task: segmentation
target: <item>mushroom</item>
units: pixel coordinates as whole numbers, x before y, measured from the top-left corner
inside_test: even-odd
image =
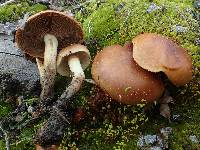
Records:
[[[189,82],[192,78],[192,61],[190,56],[185,49],[179,46],[175,43],[169,39],[158,34],[152,33],[145,33],[135,37],[132,41],[133,45],[133,57],[137,64],[142,67],[142,68],[152,72],[164,72],[172,83],[177,86],[181,86]]]
[[[110,95],[113,99],[125,104],[135,104],[139,103],[143,100],[146,100],[148,102],[152,102],[160,98],[164,90],[164,86],[157,75],[141,68],[142,67],[138,66],[132,57],[132,46],[129,44],[127,44],[123,47],[119,45],[113,45],[105,48],[96,55],[94,61],[92,65],[92,74],[93,78],[100,87]]]
[[[57,51],[72,44],[81,42],[83,38],[83,33],[82,29],[80,25],[77,21],[63,13],[57,11],[47,10],[48,11],[43,11],[32,16],[28,18],[23,28],[18,28],[16,32],[16,42],[18,46],[23,52],[28,54],[31,56],[36,58],[37,63],[40,74],[40,78],[42,87],[41,97],[42,101],[43,101],[52,96],[52,90],[56,73],[56,63]],[[44,59],[44,61],[41,61],[40,57]]]
[[[63,99],[67,99],[69,98],[77,92],[80,88],[82,83],[85,78],[85,75],[83,71],[86,67],[87,68],[90,63],[90,54],[88,50],[85,46],[79,44],[75,44],[64,48],[59,52],[57,60],[57,72],[63,76],[68,76],[68,78],[71,74],[73,77],[73,78],[70,84],[66,89],[66,91],[62,94],[60,98]]]
[[[58,150],[58,147],[56,145],[52,145],[48,147],[42,147],[39,145],[37,145],[35,146],[36,150]]]

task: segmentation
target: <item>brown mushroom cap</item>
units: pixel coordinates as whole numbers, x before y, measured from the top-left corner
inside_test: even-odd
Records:
[[[87,68],[88,67],[90,63],[90,58],[91,60],[89,50],[84,46],[79,44],[75,44],[73,45],[72,45],[62,49],[59,53],[57,59],[57,72],[62,75],[65,76],[70,76],[70,72],[71,72],[69,67],[68,64],[68,56],[72,55],[72,54],[78,57],[79,59],[83,70]]]
[[[16,40],[18,47],[24,51],[26,53],[27,53],[32,56],[37,57],[43,58],[45,48],[44,37],[47,34],[51,34],[55,36],[57,38],[58,42],[58,50],[60,50],[65,47],[69,46],[71,44],[75,43],[79,43],[83,38],[83,33],[82,28],[78,22],[71,17],[64,13],[56,11],[48,10],[47,11],[43,11],[32,16],[28,18],[28,19],[25,25],[24,29],[18,28],[16,32]]]
[[[123,47],[119,45],[114,45],[105,48],[97,54],[94,60],[92,67],[92,74],[93,78],[100,87],[105,91],[114,99],[120,102],[127,104],[136,104],[141,102],[141,100],[146,100],[147,102],[151,102],[159,98],[162,94],[164,90],[164,86],[162,82],[161,82],[156,74],[147,71],[138,66],[132,57],[132,46],[130,49],[128,45]]]
[[[34,146],[36,147],[36,150],[57,150],[59,148],[55,145],[51,145],[50,147],[47,147],[45,148],[39,145]]]
[[[177,86],[186,84],[187,83],[192,79],[192,62],[191,58],[189,54],[187,54],[187,51],[169,39],[160,35],[153,33],[145,33],[135,37],[132,41],[133,43],[133,57],[136,62],[143,68],[149,71],[154,72],[159,72],[161,71],[165,73],[168,77],[171,82]]]

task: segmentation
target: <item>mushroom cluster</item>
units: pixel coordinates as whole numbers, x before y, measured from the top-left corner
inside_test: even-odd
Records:
[[[187,83],[191,80],[192,76],[192,66],[191,57],[187,54],[186,50],[180,47],[169,39],[160,35],[153,33],[145,33],[135,37],[132,41],[132,43],[129,43],[124,46],[117,45],[113,45],[105,48],[97,54],[94,60],[92,67],[92,74],[93,78],[97,84],[115,100],[122,103],[127,104],[135,104],[140,103],[143,99],[147,102],[152,102],[159,99],[163,94],[165,88],[163,83],[159,77],[158,72],[164,72],[172,83],[177,86],[181,86]]]
[[[89,65],[90,61],[90,56],[89,52],[86,47],[83,46],[77,43],[81,43],[83,39],[83,32],[82,28],[78,22],[74,19],[66,14],[61,12],[51,10],[47,10],[36,14],[28,18],[26,22],[23,27],[17,29],[15,38],[18,47],[25,53],[35,58],[37,63],[40,76],[40,82],[42,87],[42,91],[40,96],[42,101],[45,101],[53,96],[53,92],[54,80],[57,70],[57,58],[58,60],[58,73],[66,75],[73,74],[74,78],[73,79],[71,85],[63,94],[60,98],[68,98],[78,91],[83,80],[85,76],[81,67],[85,68]]]
[[[36,58],[36,60],[40,76],[40,82],[42,87],[42,91],[40,95],[41,101],[40,106],[43,111],[43,106],[49,102],[53,96],[53,90],[55,77],[57,72],[64,76],[73,76],[72,80],[70,84],[63,93],[58,99],[56,104],[53,106],[53,110],[60,113],[60,109],[58,108],[60,105],[65,106],[65,102],[77,92],[80,88],[83,81],[85,77],[83,70],[90,64],[90,54],[87,48],[80,44],[83,39],[83,32],[82,28],[78,22],[71,17],[64,13],[56,11],[48,10],[36,14],[27,19],[27,20],[23,27],[19,27],[16,32],[15,38],[18,47],[31,59]],[[36,149],[45,149],[42,144],[42,141],[38,141],[38,144],[36,141]],[[40,129],[48,129],[49,134],[53,134],[51,130],[49,130],[48,121],[47,123],[48,125]],[[42,133],[38,132],[39,137],[43,137]],[[58,149],[54,146],[51,146],[52,149]],[[55,116],[51,114],[50,119],[53,117]],[[54,124],[51,126],[55,126],[58,124]],[[58,118],[54,118],[55,120]]]

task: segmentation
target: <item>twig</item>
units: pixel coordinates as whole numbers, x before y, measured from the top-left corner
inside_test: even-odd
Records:
[[[92,79],[84,79],[84,81],[86,81],[88,83],[96,85],[96,82]]]
[[[5,135],[6,147],[7,150],[10,150],[10,145],[8,133],[0,126],[0,128],[4,134]]]
[[[0,4],[0,7],[6,6],[8,4],[15,2],[17,0],[8,0],[10,1],[6,1],[5,3]]]

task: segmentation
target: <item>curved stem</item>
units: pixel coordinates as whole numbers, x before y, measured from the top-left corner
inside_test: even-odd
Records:
[[[56,64],[57,50],[58,42],[55,36],[54,35],[46,34],[44,37],[45,46],[44,59],[44,76],[43,80],[42,91],[40,96],[42,101],[47,100],[45,99],[49,98],[53,96],[53,89],[54,81],[56,74]]]
[[[85,76],[83,70],[81,66],[80,61],[78,57],[74,55],[70,55],[72,56],[69,56],[68,60],[68,64],[71,71],[73,75],[72,81],[71,82],[69,86],[67,87],[65,92],[61,95],[60,99],[68,99],[74,95],[77,91],[79,91],[80,88],[82,83],[85,78]]]
[[[41,59],[36,58],[36,61],[39,72],[40,78],[40,83],[43,88],[44,82],[44,66],[43,61],[39,60]]]

